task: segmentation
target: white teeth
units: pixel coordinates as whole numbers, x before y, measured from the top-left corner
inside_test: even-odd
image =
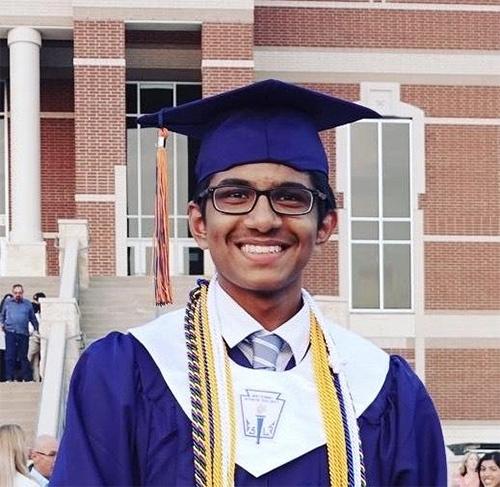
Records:
[[[253,245],[249,244],[244,244],[241,248],[243,252],[244,252],[252,254],[259,254],[278,253],[282,251],[282,247],[278,245],[270,246]]]

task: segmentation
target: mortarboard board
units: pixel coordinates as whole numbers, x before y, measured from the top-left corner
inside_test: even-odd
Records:
[[[201,139],[201,144],[196,169],[197,180],[200,181],[212,174],[237,165],[254,162],[275,161],[288,165],[298,170],[315,170],[328,173],[328,161],[318,132],[365,118],[380,118],[379,114],[370,109],[360,105],[281,81],[270,79],[172,108],[165,108],[156,113],[142,116],[137,120],[142,127],[165,127],[171,131]]]
[[[157,127],[200,139],[201,143],[196,168],[196,177],[199,182],[211,175],[237,165],[260,162],[275,162],[285,164],[300,171],[320,171],[328,175],[328,160],[319,136],[318,132],[366,118],[377,118],[381,116],[367,107],[284,82],[270,79],[206,98],[139,117],[138,122],[142,127]],[[168,213],[166,203],[166,153],[164,147],[164,138],[160,137],[157,159],[157,194],[156,198],[154,251],[155,255],[155,291],[157,305],[172,303],[168,263]]]

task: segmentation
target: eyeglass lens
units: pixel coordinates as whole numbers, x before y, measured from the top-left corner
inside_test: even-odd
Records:
[[[213,199],[216,209],[225,213],[240,214],[250,212],[253,208],[259,195],[263,194],[267,197],[274,211],[281,214],[296,215],[304,214],[310,211],[312,207],[314,197],[312,192],[308,189],[295,187],[280,187],[265,191],[258,191],[253,188],[242,186],[223,186],[214,188],[213,195]]]

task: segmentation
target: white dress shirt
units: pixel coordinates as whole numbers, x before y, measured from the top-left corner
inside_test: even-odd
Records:
[[[253,351],[251,345],[244,340],[253,333],[264,329],[260,323],[251,316],[223,290],[216,280],[215,294],[219,321],[221,325],[221,333],[227,345],[231,348],[237,346],[252,364],[253,358]],[[304,358],[309,346],[310,322],[309,309],[304,304],[295,315],[272,332],[282,338],[285,344],[277,359],[276,371],[284,371],[288,363],[293,356],[297,365]]]

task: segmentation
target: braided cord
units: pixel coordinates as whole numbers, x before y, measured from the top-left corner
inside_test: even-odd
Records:
[[[234,479],[236,452],[236,415],[230,361],[225,347],[216,355],[224,360],[218,374],[225,374],[225,386],[219,390],[215,355],[214,351],[217,346],[217,335],[213,338],[210,330],[207,300],[208,294],[208,283],[204,280],[191,292],[185,315],[185,331],[191,399],[195,487],[221,487],[234,485]],[[344,399],[351,397],[339,374],[335,373],[329,353],[330,347],[314,313],[311,309],[310,318],[310,335],[312,359],[315,381],[318,392],[320,408],[325,429],[330,485],[337,487],[352,487],[357,484],[366,487],[366,482],[359,436],[356,429],[352,429],[352,421]],[[226,405],[224,421],[228,421],[229,433],[222,433],[221,410],[222,403]],[[353,447],[359,449],[360,463],[353,465]],[[226,398],[218,396],[225,391]],[[350,430],[355,435],[351,438]],[[221,402],[224,398],[228,403]]]
[[[234,480],[236,431],[233,393],[229,361],[226,353],[224,359],[224,365],[227,378],[227,394],[229,399],[230,425],[230,443],[229,468],[224,472],[222,431],[214,353],[214,346],[209,327],[207,297],[208,286],[206,282],[200,282],[198,287],[191,292],[185,315],[185,334],[188,353],[188,361],[191,401],[195,483],[196,487],[233,486]]]
[[[217,380],[214,363],[213,345],[210,331],[208,327],[202,324],[208,324],[208,317],[207,294],[208,289],[206,285],[202,285],[199,304],[200,310],[200,317],[199,328],[203,351],[206,375],[206,380],[205,384],[209,422],[209,437],[212,456],[210,460],[213,485],[222,486],[222,453],[221,430],[219,402],[218,393]]]
[[[188,368],[190,388],[192,419],[192,430],[193,446],[195,487],[202,487],[207,485],[207,460],[206,455],[207,449],[205,421],[207,420],[203,410],[203,397],[201,362],[199,355],[198,338],[198,334],[195,325],[199,320],[195,318],[197,306],[200,294],[200,289],[199,287],[190,292],[190,299],[187,304],[184,324],[188,357]]]
[[[328,352],[321,329],[319,326],[313,313],[311,313],[311,324],[310,329],[311,349],[315,380],[319,396],[319,401],[326,435],[329,472],[330,482],[331,486],[340,487],[348,487],[348,468],[346,450],[346,440],[339,399],[334,386],[330,373]]]

